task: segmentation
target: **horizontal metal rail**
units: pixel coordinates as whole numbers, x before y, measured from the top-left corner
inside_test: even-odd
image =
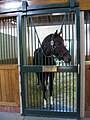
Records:
[[[57,69],[57,72],[76,72],[78,71],[77,66],[71,66],[73,67],[69,66],[51,66],[51,68],[56,67]],[[43,72],[43,66],[39,65],[35,65],[37,66],[23,66],[23,67],[22,71],[25,72]],[[50,72],[49,70],[49,69],[46,71],[44,72]],[[54,71],[55,70],[51,71],[52,72],[56,72],[56,70]],[[46,67],[48,67],[47,65]],[[50,66],[49,65],[49,67],[50,67]]]

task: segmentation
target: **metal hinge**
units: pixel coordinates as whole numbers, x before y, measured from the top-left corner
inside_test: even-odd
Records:
[[[78,74],[80,74],[80,64],[78,64]]]

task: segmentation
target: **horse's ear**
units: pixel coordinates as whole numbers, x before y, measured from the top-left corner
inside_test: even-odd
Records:
[[[54,36],[58,36],[57,35],[58,30],[56,30],[56,33],[55,31]]]

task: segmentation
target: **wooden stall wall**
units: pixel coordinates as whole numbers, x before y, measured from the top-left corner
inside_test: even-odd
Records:
[[[85,69],[85,89],[86,87],[85,92],[86,93],[85,100],[85,116],[86,116],[90,117],[90,62],[86,62]]]
[[[39,5],[51,4],[55,4],[58,3],[56,4],[60,3],[64,3],[70,1],[68,0],[43,0],[45,1],[41,0],[28,0],[30,6],[34,5],[32,6]],[[74,1],[79,2],[80,6],[80,10],[90,10],[90,0],[76,0]]]
[[[19,95],[19,85],[18,68],[18,60],[17,62],[18,57],[17,36],[17,18],[15,17],[4,17],[3,15],[2,19],[0,16],[0,111],[2,111],[7,112],[5,111],[12,112],[19,112],[20,110],[20,104],[19,100],[20,102]]]
[[[19,112],[19,105],[20,107],[19,98],[19,86],[18,71],[18,66],[16,65],[0,65],[0,111],[6,111],[11,112],[9,111],[14,112]]]

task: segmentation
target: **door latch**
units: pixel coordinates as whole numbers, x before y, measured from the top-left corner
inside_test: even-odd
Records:
[[[80,72],[80,64],[78,64],[78,75]]]

